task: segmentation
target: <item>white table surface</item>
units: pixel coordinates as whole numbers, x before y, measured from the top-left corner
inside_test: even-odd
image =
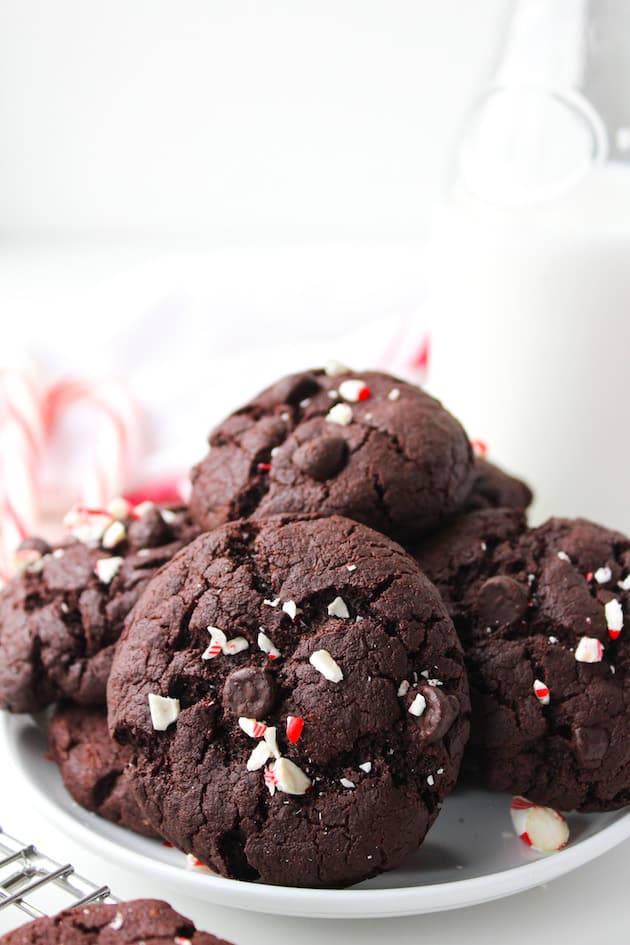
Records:
[[[168,888],[121,869],[79,847],[50,825],[17,791],[0,747],[0,824],[6,831],[35,844],[58,860],[71,861],[78,871],[101,883],[109,884],[119,898],[148,896],[164,898],[202,927],[240,945],[337,945],[381,945],[429,942],[433,945],[487,945],[495,942],[506,945],[536,941],[536,945],[585,945],[595,940],[602,945],[625,945],[630,939],[630,840],[592,863],[545,886],[500,901],[461,910],[412,918],[360,921],[352,920],[334,921],[272,917],[228,909],[183,898]],[[8,315],[32,320],[33,327],[40,327],[46,312],[62,310],[66,301],[76,303],[77,289],[82,294],[145,258],[141,251],[79,252],[75,250],[49,253],[40,248],[34,250],[0,251],[0,315],[5,329]]]

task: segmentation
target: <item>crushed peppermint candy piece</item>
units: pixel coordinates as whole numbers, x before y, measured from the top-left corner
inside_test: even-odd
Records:
[[[269,745],[264,741],[260,741],[253,750],[250,755],[246,766],[248,771],[253,771],[260,770],[266,763],[272,755]]]
[[[513,797],[510,810],[514,831],[521,840],[537,852],[553,852],[561,849],[567,844],[569,837],[569,829],[565,818],[555,809],[534,804],[522,796]]]
[[[272,600],[270,599],[264,599],[263,602],[264,605],[275,608],[279,605],[280,602],[280,598],[276,598]]]
[[[26,569],[31,573],[37,573],[43,569],[44,561],[46,555],[43,555],[41,551],[33,548],[19,548],[14,552],[13,561],[16,570],[22,570]]]
[[[187,938],[183,936],[175,936],[173,940],[174,945],[191,945],[191,939]]]
[[[367,400],[371,395],[371,391],[368,385],[363,380],[355,379],[346,379],[339,386],[339,395],[345,400],[354,403]]]
[[[219,628],[208,625],[207,629],[211,637],[211,642],[202,655],[202,659],[206,660],[213,659],[222,652],[227,640],[225,633]]]
[[[488,451],[488,446],[484,440],[478,439],[472,439],[471,442],[471,446],[476,457],[483,458],[487,455]]]
[[[256,738],[262,738],[267,731],[267,725],[253,718],[243,717],[239,717],[238,722],[239,726],[248,736]]]
[[[595,571],[593,576],[596,582],[600,584],[604,584],[609,582],[612,578],[612,570],[608,566],[604,566],[599,568]]]
[[[276,788],[284,793],[297,796],[305,794],[311,786],[311,781],[305,773],[295,764],[287,758],[281,757],[274,762],[271,772],[274,779],[274,784]]]
[[[123,926],[124,921],[123,916],[121,912],[117,911],[115,915],[113,920],[109,923],[108,927],[114,931],[119,931]]]
[[[372,768],[372,763],[369,761],[364,763],[360,763],[358,766],[361,770],[368,774],[371,772]]]
[[[338,595],[327,607],[328,616],[334,616],[343,619],[349,619],[350,615],[348,608],[344,600]]]
[[[562,551],[558,551],[560,552],[557,552],[557,556],[560,560],[571,563],[571,560],[569,556],[566,552]]]
[[[346,567],[349,572],[352,572],[356,570],[357,566],[356,564],[347,564]]]
[[[603,657],[604,649],[603,645],[598,639],[591,637],[583,636],[580,640],[575,650],[575,659],[580,662],[591,663],[600,662]]]
[[[397,695],[400,697],[404,697],[410,689],[410,684],[407,680],[403,680],[400,684],[397,691]]]
[[[330,682],[337,683],[344,679],[343,672],[339,666],[328,651],[323,648],[312,653],[309,659],[310,664]]]
[[[542,705],[549,705],[550,701],[550,690],[540,679],[534,679],[533,688],[534,693]]]
[[[428,678],[427,676],[426,680],[428,685],[432,687],[438,687],[443,686],[443,682],[440,680],[436,678]]]
[[[288,741],[293,744],[297,743],[301,736],[305,723],[303,717],[295,717],[290,715],[287,719],[286,726],[286,732]]]
[[[418,693],[408,708],[408,712],[416,717],[420,717],[424,712],[426,708],[426,700],[424,696],[420,693]]]
[[[262,628],[259,628],[259,631],[257,639],[257,643],[259,648],[262,652],[266,653],[269,659],[274,660],[280,656],[280,652],[273,643]]]
[[[390,401],[397,401],[400,397],[400,390],[397,388],[392,388],[389,392],[387,396]]]
[[[344,777],[339,779],[342,786],[347,789],[353,789],[356,787],[355,783],[351,780]]]
[[[630,591],[630,573],[624,579],[617,582],[619,588],[626,591]]]
[[[330,359],[327,363],[324,369],[327,376],[331,377],[350,372],[350,368],[349,368],[341,362],[335,359]]]
[[[235,655],[249,648],[249,643],[245,637],[237,636],[228,641],[223,648],[223,653],[226,655]]]
[[[287,614],[294,621],[298,615],[302,613],[302,610],[298,608],[294,600],[288,600],[282,604],[282,608],[283,612]]]
[[[275,793],[277,784],[277,778],[274,772],[272,767],[266,767],[264,773],[263,777],[264,781],[272,797]]]
[[[604,609],[609,635],[612,640],[616,640],[619,636],[623,628],[624,619],[621,603],[616,599],[612,599],[606,603]]]
[[[149,500],[146,500],[134,506],[134,513],[137,518],[142,518],[146,514],[154,509],[155,503]]]
[[[94,571],[101,583],[106,584],[110,584],[122,565],[124,559],[121,557],[109,557],[96,560]]]
[[[149,692],[148,697],[149,706],[153,728],[156,731],[166,731],[167,728],[176,721],[180,713],[180,701],[177,699],[166,697]]]
[[[427,784],[430,786],[434,786],[435,782],[435,777],[431,774],[427,776]]]
[[[210,872],[209,868],[200,860],[189,852],[186,856],[186,869],[198,869]]]
[[[160,509],[160,516],[165,524],[170,525],[174,524],[177,520],[177,516],[176,512],[170,509]]]
[[[107,513],[115,519],[122,520],[132,515],[132,505],[123,497],[116,497],[107,504]]]
[[[330,408],[326,416],[326,421],[328,422],[337,424],[341,426],[348,426],[352,422],[353,416],[352,408],[347,403],[339,403]]]
[[[103,534],[112,521],[112,516],[108,511],[77,505],[72,508],[65,516],[63,520],[64,527],[78,540],[86,544],[98,544]]]
[[[104,531],[101,541],[102,546],[106,549],[111,549],[125,540],[127,534],[125,526],[121,521],[116,520]]]
[[[277,730],[275,726],[273,727],[268,727],[265,732],[263,737],[270,749],[272,754],[276,758],[280,758],[281,754],[278,747],[277,740]]]
[[[550,635],[548,638],[549,643],[553,644],[557,644],[559,642],[557,637]]]

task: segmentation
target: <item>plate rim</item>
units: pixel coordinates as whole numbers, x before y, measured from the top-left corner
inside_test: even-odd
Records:
[[[17,734],[26,723],[41,728],[40,722],[32,716],[19,716],[2,713],[2,741],[21,780],[39,809],[55,827],[70,834],[77,843],[127,869],[140,868],[192,897],[251,912],[298,917],[341,919],[402,917],[452,910],[492,901],[525,891],[564,875],[604,854],[630,837],[630,808],[613,822],[555,855],[542,856],[534,861],[480,876],[423,885],[380,888],[319,889],[310,887],[290,887],[240,881],[209,873],[195,873],[150,857],[147,853],[130,848],[90,827],[72,814],[46,793],[45,786],[33,781],[25,768]],[[84,811],[90,817],[98,817],[94,812]]]

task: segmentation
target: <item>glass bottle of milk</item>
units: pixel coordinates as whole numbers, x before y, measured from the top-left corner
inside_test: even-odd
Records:
[[[463,421],[470,435],[489,443],[489,457],[529,480],[537,496],[532,521],[552,515],[585,516],[630,534],[630,3],[618,0],[523,0],[516,5],[494,82],[473,111],[460,144],[452,193],[437,227],[430,310],[432,349],[428,387]]]

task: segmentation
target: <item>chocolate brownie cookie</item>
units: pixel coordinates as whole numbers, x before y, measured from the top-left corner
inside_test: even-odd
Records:
[[[85,511],[75,513],[69,522],[73,534],[55,549],[38,539],[26,541],[19,552],[24,568],[6,587],[0,596],[0,706],[14,712],[34,712],[63,697],[84,704],[103,704],[114,645],[121,632],[126,617],[153,574],[196,534],[185,510],[161,510],[149,503],[132,511],[125,504],[117,503],[116,514]]]
[[[463,512],[471,512],[481,509],[502,507],[526,510],[532,502],[533,495],[526,483],[512,476],[496,465],[482,458],[478,456],[475,460],[472,487],[464,506]]]
[[[332,375],[319,370],[284,377],[216,427],[209,437],[210,453],[192,472],[191,514],[201,527],[209,530],[228,521],[244,517],[260,518],[278,513],[342,514],[400,540],[411,540],[431,530],[460,507],[470,491],[473,462],[472,449],[460,424],[436,401],[417,387],[382,373],[365,372],[358,376],[344,369]]]
[[[445,544],[440,555],[439,538],[432,539],[428,553],[418,552],[419,561],[445,594],[466,651],[473,706],[472,732],[467,761],[492,788],[525,795],[538,802],[563,809],[597,811],[613,809],[630,803],[630,646],[626,624],[630,614],[630,539],[584,520],[552,519],[537,529],[523,529],[505,512],[479,513],[441,539]]]
[[[0,938],[0,945],[137,945],[142,942],[146,945],[227,945],[230,944],[208,933],[197,931],[193,922],[178,914],[165,901],[145,899],[113,904],[98,903],[68,909],[52,917],[42,917],[26,924]]]
[[[64,785],[72,797],[83,807],[119,825],[148,836],[157,835],[142,813],[135,794],[133,770],[131,766],[131,752],[128,747],[119,745],[111,739],[107,725],[107,712],[105,707],[87,707],[68,704],[60,706],[55,713],[48,728],[49,750],[54,760],[59,766]]]
[[[180,849],[191,853],[225,876],[297,886],[342,886],[397,866],[419,845],[456,779],[468,731],[468,691],[460,645],[440,597],[409,555],[386,537],[346,518],[281,517],[235,522],[197,538],[152,581],[119,643],[108,686],[109,726],[118,739],[135,746],[141,803],[153,825]]]

